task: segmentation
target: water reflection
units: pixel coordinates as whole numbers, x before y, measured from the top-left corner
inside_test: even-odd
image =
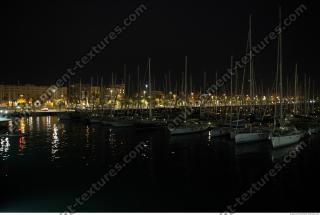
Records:
[[[253,142],[236,144],[235,142],[234,146],[235,144],[235,155],[238,156],[255,155],[264,155],[269,154],[269,151],[273,149],[271,149],[271,143],[270,145],[269,141],[260,141],[258,142]]]
[[[44,120],[45,127],[46,127],[48,131],[50,131],[52,126],[51,121],[51,117],[49,116],[47,117],[45,117]]]
[[[86,145],[90,144],[89,143],[90,131],[90,127],[88,126],[86,126],[86,130],[85,134],[86,140]]]
[[[303,150],[303,146],[300,150],[297,151],[297,149],[299,145],[299,143],[297,143],[292,145],[291,145],[275,149],[274,148],[271,152],[272,161],[275,162],[283,161],[284,157],[290,154],[290,152],[294,152],[294,154],[297,154]]]
[[[52,136],[51,149],[51,153],[52,161],[59,158],[59,156],[56,156],[56,152],[57,153],[59,148],[58,147],[59,142],[58,129],[57,124],[53,124]]]
[[[0,158],[1,156],[3,161],[4,160],[9,159],[7,158],[11,155],[7,152],[9,152],[10,144],[9,139],[8,137],[2,138],[4,137],[1,137],[0,148],[0,156],[1,154]]]
[[[182,210],[186,207],[193,207],[197,201],[208,208],[221,207],[235,200],[228,198],[242,194],[244,190],[273,167],[272,160],[283,150],[288,153],[288,149],[273,150],[269,141],[265,142],[237,145],[227,137],[223,138],[212,137],[210,132],[200,134],[172,137],[165,131],[151,131],[139,132],[132,128],[113,129],[100,125],[89,125],[79,122],[59,122],[56,117],[37,117],[22,119],[18,125],[23,135],[0,137],[0,160],[6,165],[4,169],[0,164],[0,172],[10,172],[10,189],[15,186],[12,180],[22,178],[30,181],[22,183],[17,190],[27,194],[37,189],[37,198],[43,198],[44,189],[51,189],[50,193],[60,197],[64,207],[75,193],[84,192],[78,188],[91,183],[103,174],[116,162],[121,162],[124,156],[138,144],[143,142],[144,150],[121,173],[116,176],[110,184],[110,189],[101,190],[101,203],[93,200],[92,205],[99,210],[106,205],[105,201],[111,204],[122,204],[118,207],[123,209],[123,203],[132,202],[132,195],[135,199],[133,204],[141,202],[142,207],[159,208],[160,201],[172,208]],[[271,187],[275,182],[281,187],[289,182],[295,187],[302,178],[299,172],[292,171],[293,177],[289,176],[287,181],[277,180],[270,182]],[[309,167],[309,163],[300,163],[302,167],[306,172]],[[287,167],[277,178],[283,177],[283,173],[287,174]],[[272,193],[267,199],[280,193]],[[130,200],[122,198],[129,195]],[[292,178],[296,178],[296,182],[292,183]],[[25,192],[26,187],[32,191]],[[297,168],[290,164],[289,168]],[[43,180],[43,187],[39,187]],[[49,204],[53,201],[45,200]],[[317,140],[314,145],[319,145]],[[317,161],[312,163],[317,166]],[[199,207],[194,209],[204,209]]]
[[[212,139],[212,135],[210,130],[208,133],[208,142],[210,143]]]
[[[30,131],[33,131],[33,117],[29,117],[28,119],[27,117],[27,123]]]
[[[25,130],[26,126],[25,121],[27,119],[23,118],[19,121],[19,131],[23,134],[25,134]]]
[[[36,117],[36,125],[37,131],[40,131],[40,117]]]
[[[18,138],[18,151],[19,151],[18,155],[24,155],[24,153],[23,153],[25,148],[26,140],[25,142],[25,137],[20,135]]]

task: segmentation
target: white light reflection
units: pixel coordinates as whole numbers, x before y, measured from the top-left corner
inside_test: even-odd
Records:
[[[152,142],[151,144],[150,140],[146,140],[139,143],[143,143],[143,145],[142,145],[144,148],[143,152],[141,153],[141,157],[144,159],[151,159],[152,157]]]
[[[210,142],[212,140],[212,136],[211,131],[209,131],[208,136],[208,141]],[[208,145],[210,145],[209,143]]]
[[[53,132],[52,136],[51,149],[52,158],[53,160],[57,158],[60,158],[56,156],[56,154],[58,151],[59,138],[58,135],[58,128],[56,124],[53,124]]]
[[[36,126],[38,132],[40,129],[40,117],[38,117],[40,116],[36,117]]]
[[[27,123],[28,121],[29,130],[32,131],[33,131],[33,117],[29,117]]]
[[[9,138],[7,137],[5,138],[1,138],[0,147],[0,155],[2,158],[2,160],[4,160],[8,159],[9,155],[10,156],[8,152],[9,152],[10,145]]]
[[[51,117],[49,116],[48,115],[45,119],[47,130],[50,131],[52,126],[51,123]]]
[[[89,142],[90,130],[90,129],[88,125],[86,128],[86,132],[85,137],[86,135],[86,142],[88,146]]]

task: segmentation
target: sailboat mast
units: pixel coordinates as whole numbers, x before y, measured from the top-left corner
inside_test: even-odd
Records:
[[[218,89],[214,92],[217,92],[215,94],[216,98],[215,103],[215,112],[217,116],[218,108]],[[216,70],[215,77],[215,85],[217,86],[218,73]]]
[[[103,75],[100,80],[100,104],[102,107],[103,110]]]
[[[186,122],[187,115],[186,111],[187,112],[186,108],[187,104],[187,56],[185,56],[185,77],[184,86],[184,90],[185,98],[184,96],[185,102],[184,108],[185,110],[184,119]]]
[[[124,64],[123,71],[123,77],[122,84],[126,84],[126,64]]]
[[[93,110],[94,108],[94,107],[92,100],[93,100],[92,97],[93,83],[93,77],[91,77],[90,84],[90,97],[89,101],[90,105],[93,105],[92,108]]]
[[[254,97],[253,92],[253,70],[252,57],[253,59],[252,52],[252,16],[250,13],[249,20],[249,68],[250,90],[250,100],[251,98],[250,107],[250,111],[252,114],[253,110],[253,101],[252,101]]]
[[[206,72],[204,72],[203,75],[203,91],[205,91],[206,87]]]
[[[304,112],[306,116],[307,114],[307,87],[306,84],[307,86],[306,81],[307,83],[306,78],[306,74],[304,74]]]
[[[171,85],[171,72],[169,69],[168,76],[169,90],[169,92],[172,92]]]
[[[112,82],[111,91],[110,90],[111,94],[111,116],[113,116],[114,101],[113,99],[114,87],[114,74],[112,71],[112,79],[111,77]]]
[[[79,103],[81,107],[82,101],[81,103],[82,97],[82,81],[80,77],[79,84]]]
[[[230,92],[230,127],[232,127],[232,100],[233,92],[232,94],[233,88],[233,78],[231,77]],[[230,64],[231,73],[232,75],[233,69],[233,56],[231,56],[231,66]]]
[[[148,71],[149,75],[148,73],[149,79],[148,87],[149,89],[149,118],[151,121],[152,117],[152,111],[151,96],[151,58],[149,58],[148,63]]]
[[[138,99],[137,98],[138,104],[138,109],[140,109],[140,68],[138,64],[137,69],[137,85]]]
[[[298,100],[297,93],[298,79],[298,73],[297,75],[298,68],[298,64],[296,64],[295,69],[295,96],[294,111],[295,115],[297,112],[297,106]]]
[[[128,78],[127,79],[128,85],[127,83],[128,88],[127,93],[127,97],[130,98],[131,92],[131,77],[130,73],[128,73]]]
[[[192,75],[190,75],[190,93],[194,92],[193,91],[192,84]]]
[[[281,30],[280,29],[279,40],[279,77],[280,99],[280,114],[281,124],[283,121],[283,94],[282,77],[282,20],[281,7],[279,7],[279,26]]]
[[[308,103],[308,116],[310,112],[310,101],[311,95],[310,94],[311,80],[310,75],[309,75],[308,90],[308,98],[307,103],[308,101],[307,105]]]
[[[312,86],[313,84],[312,89],[313,87],[312,92],[312,113],[314,113],[314,109],[315,105],[314,102],[315,104],[315,84],[313,79],[313,83]]]

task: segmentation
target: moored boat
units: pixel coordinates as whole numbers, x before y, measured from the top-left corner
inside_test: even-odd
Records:
[[[129,120],[123,119],[105,119],[101,121],[103,125],[113,126],[114,127],[130,127],[134,125],[134,122]]]
[[[182,135],[198,133],[204,132],[208,130],[209,128],[209,126],[207,125],[201,125],[200,123],[194,122],[188,122],[180,126],[169,130],[171,135]]]
[[[258,141],[267,140],[269,136],[270,131],[269,130],[257,128],[258,129],[252,128],[254,129],[249,129],[243,130],[240,132],[235,134],[235,142],[238,143],[243,143],[254,142]]]
[[[285,146],[299,142],[304,135],[304,132],[298,130],[293,128],[283,127],[280,128],[280,129],[274,132],[273,133],[270,137],[270,138],[272,142],[273,148],[276,148]]]
[[[276,148],[293,144],[299,142],[302,137],[304,136],[304,132],[302,131],[297,130],[296,127],[287,125],[286,124],[283,108],[284,102],[283,96],[282,77],[282,68],[282,31],[281,31],[278,37],[278,54],[277,71],[277,75],[276,80],[279,80],[280,101],[279,122],[278,124],[277,122],[276,108],[276,104],[275,102],[274,126],[274,130],[270,136],[273,148]],[[279,11],[279,25],[281,29],[282,25],[281,8]]]

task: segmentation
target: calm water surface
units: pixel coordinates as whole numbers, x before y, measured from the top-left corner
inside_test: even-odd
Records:
[[[132,160],[98,192],[83,205],[75,208],[76,211],[220,211],[226,211],[226,206],[235,203],[235,198],[239,196],[271,169],[275,163],[281,160],[294,146],[272,151],[271,142],[236,145],[227,138],[214,138],[208,133],[170,138],[166,130],[144,132],[133,129],[114,129],[99,125],[87,125],[81,122],[59,122],[56,117],[32,117],[22,119],[19,124],[21,135],[13,135],[7,132],[0,136],[0,211],[65,211],[67,206],[74,203],[75,199],[107,172],[140,142],[144,142],[144,151]],[[318,203],[320,187],[319,167],[320,163],[320,137],[314,136],[303,140],[309,145],[275,177],[241,206],[234,208],[238,211],[319,211],[320,207]]]

